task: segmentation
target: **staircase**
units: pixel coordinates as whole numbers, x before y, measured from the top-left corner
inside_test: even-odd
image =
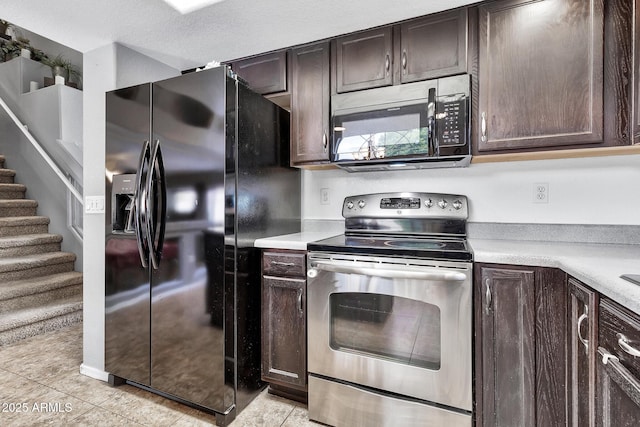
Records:
[[[24,338],[48,332],[82,320],[82,274],[74,271],[75,254],[61,252],[62,236],[48,233],[49,218],[36,215],[37,201],[24,199],[26,189],[24,185],[14,183],[15,171],[4,168],[5,157],[0,154],[0,346],[15,342]]]

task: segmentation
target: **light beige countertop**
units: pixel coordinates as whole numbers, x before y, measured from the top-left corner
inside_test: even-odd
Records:
[[[619,277],[623,274],[640,274],[640,245],[622,244],[578,243],[528,241],[477,239],[468,239],[474,253],[474,262],[549,267],[557,267],[604,295],[635,312],[640,314],[640,287]]]
[[[307,250],[307,243],[332,237],[343,233],[327,230],[329,231],[306,231],[285,235],[259,239],[255,241],[254,246],[260,248],[280,249],[301,250]]]
[[[632,244],[552,242],[536,240],[507,240],[469,237],[468,241],[474,253],[474,262],[559,268],[603,295],[640,314],[640,287],[619,277],[623,274],[640,274],[640,244]],[[344,226],[341,222],[308,222],[302,232],[255,240],[255,247],[262,248],[301,250],[307,250],[307,243],[335,236],[344,232]]]

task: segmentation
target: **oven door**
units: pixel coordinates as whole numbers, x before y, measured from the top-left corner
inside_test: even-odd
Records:
[[[311,374],[466,410],[472,411],[471,318],[472,267],[470,263],[448,262],[366,256],[354,256],[311,252],[308,259],[308,369]]]

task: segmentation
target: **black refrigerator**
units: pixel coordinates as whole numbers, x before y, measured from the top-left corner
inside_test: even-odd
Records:
[[[157,82],[117,90],[106,94],[106,200],[105,295],[105,368],[113,385],[128,383],[215,414],[218,425],[226,425],[263,387],[260,377],[260,255],[253,247],[254,239],[300,231],[300,171],[289,166],[289,114],[239,81],[227,67],[218,67]]]

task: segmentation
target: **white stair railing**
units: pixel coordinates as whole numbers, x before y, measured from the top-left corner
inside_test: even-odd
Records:
[[[77,190],[72,182],[56,164],[29,131],[28,129],[13,112],[2,98],[0,96],[0,105],[6,112],[16,125],[46,162],[49,166],[64,184],[80,205],[83,205],[83,198],[79,191]]]

